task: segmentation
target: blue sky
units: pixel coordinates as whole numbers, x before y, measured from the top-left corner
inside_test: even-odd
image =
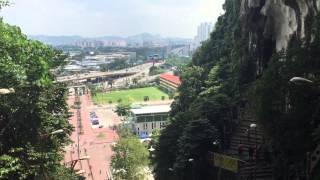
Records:
[[[111,35],[128,36],[146,32],[169,37],[184,37],[191,38],[196,34],[197,26],[202,22],[210,21],[215,22],[218,16],[223,13],[222,6],[224,0],[10,0],[13,4],[0,12],[6,22],[20,26],[23,32],[30,35],[78,35],[90,37]]]

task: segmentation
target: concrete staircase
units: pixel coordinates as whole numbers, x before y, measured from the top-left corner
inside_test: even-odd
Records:
[[[232,133],[230,141],[229,148],[226,153],[231,156],[242,160],[240,165],[240,169],[238,175],[238,180],[272,180],[272,169],[265,159],[265,152],[262,146],[264,144],[263,135],[261,128],[257,122],[255,118],[251,117],[249,112],[244,111],[241,115],[238,125]],[[257,156],[254,155],[253,158],[249,158],[249,147],[256,149],[255,146],[259,149],[257,152]],[[244,146],[243,150],[242,155],[238,155],[238,149],[240,142]],[[250,128],[250,124],[257,124],[257,128]],[[248,136],[248,130],[251,131]]]

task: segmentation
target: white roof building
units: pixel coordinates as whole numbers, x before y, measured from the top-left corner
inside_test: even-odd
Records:
[[[171,109],[170,105],[156,105],[152,106],[145,106],[140,108],[132,109],[131,110],[132,113],[136,115],[147,114],[165,113],[168,113]]]
[[[171,110],[170,105],[156,105],[152,106],[146,106],[139,108],[131,109],[131,118],[130,118],[132,123],[134,132],[139,136],[143,138],[149,137],[155,129],[163,129],[165,126],[167,124],[170,110]]]

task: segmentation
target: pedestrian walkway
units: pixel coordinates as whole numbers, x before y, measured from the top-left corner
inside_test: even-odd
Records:
[[[67,163],[71,161],[76,160],[79,158],[89,156],[89,159],[79,161],[74,168],[77,170],[84,170],[85,173],[83,175],[88,179],[97,180],[101,180],[110,179],[111,175],[110,166],[111,158],[113,153],[111,147],[113,142],[117,141],[118,137],[117,133],[113,130],[108,127],[100,128],[96,129],[92,128],[91,123],[89,119],[89,110],[88,108],[91,103],[89,95],[84,95],[80,97],[81,103],[81,107],[80,111],[81,121],[83,128],[83,133],[79,135],[79,144],[78,141],[78,129],[77,114],[75,109],[69,109],[74,114],[70,119],[70,123],[75,127],[75,131],[72,133],[71,138],[73,143],[65,148],[66,153],[65,154],[64,162]],[[73,105],[76,97],[69,97],[68,102],[69,106]]]

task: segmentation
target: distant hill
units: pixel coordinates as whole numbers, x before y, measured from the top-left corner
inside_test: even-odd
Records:
[[[66,45],[73,44],[75,42],[84,39],[80,36],[55,36],[39,35],[35,35],[33,36],[29,36],[29,38],[40,41],[46,44],[53,45],[53,46]]]
[[[128,42],[129,43],[136,43],[149,42],[168,43],[187,43],[191,42],[191,39],[181,38],[164,38],[159,35],[156,35],[148,33],[143,33],[128,37],[112,36],[106,36],[91,38],[84,37],[78,36],[58,36],[38,35],[30,35],[29,38],[32,39],[40,41],[46,44],[48,44],[54,46],[67,45],[71,45],[76,42],[78,41],[85,40],[99,40],[103,41],[120,40],[124,40]]]

